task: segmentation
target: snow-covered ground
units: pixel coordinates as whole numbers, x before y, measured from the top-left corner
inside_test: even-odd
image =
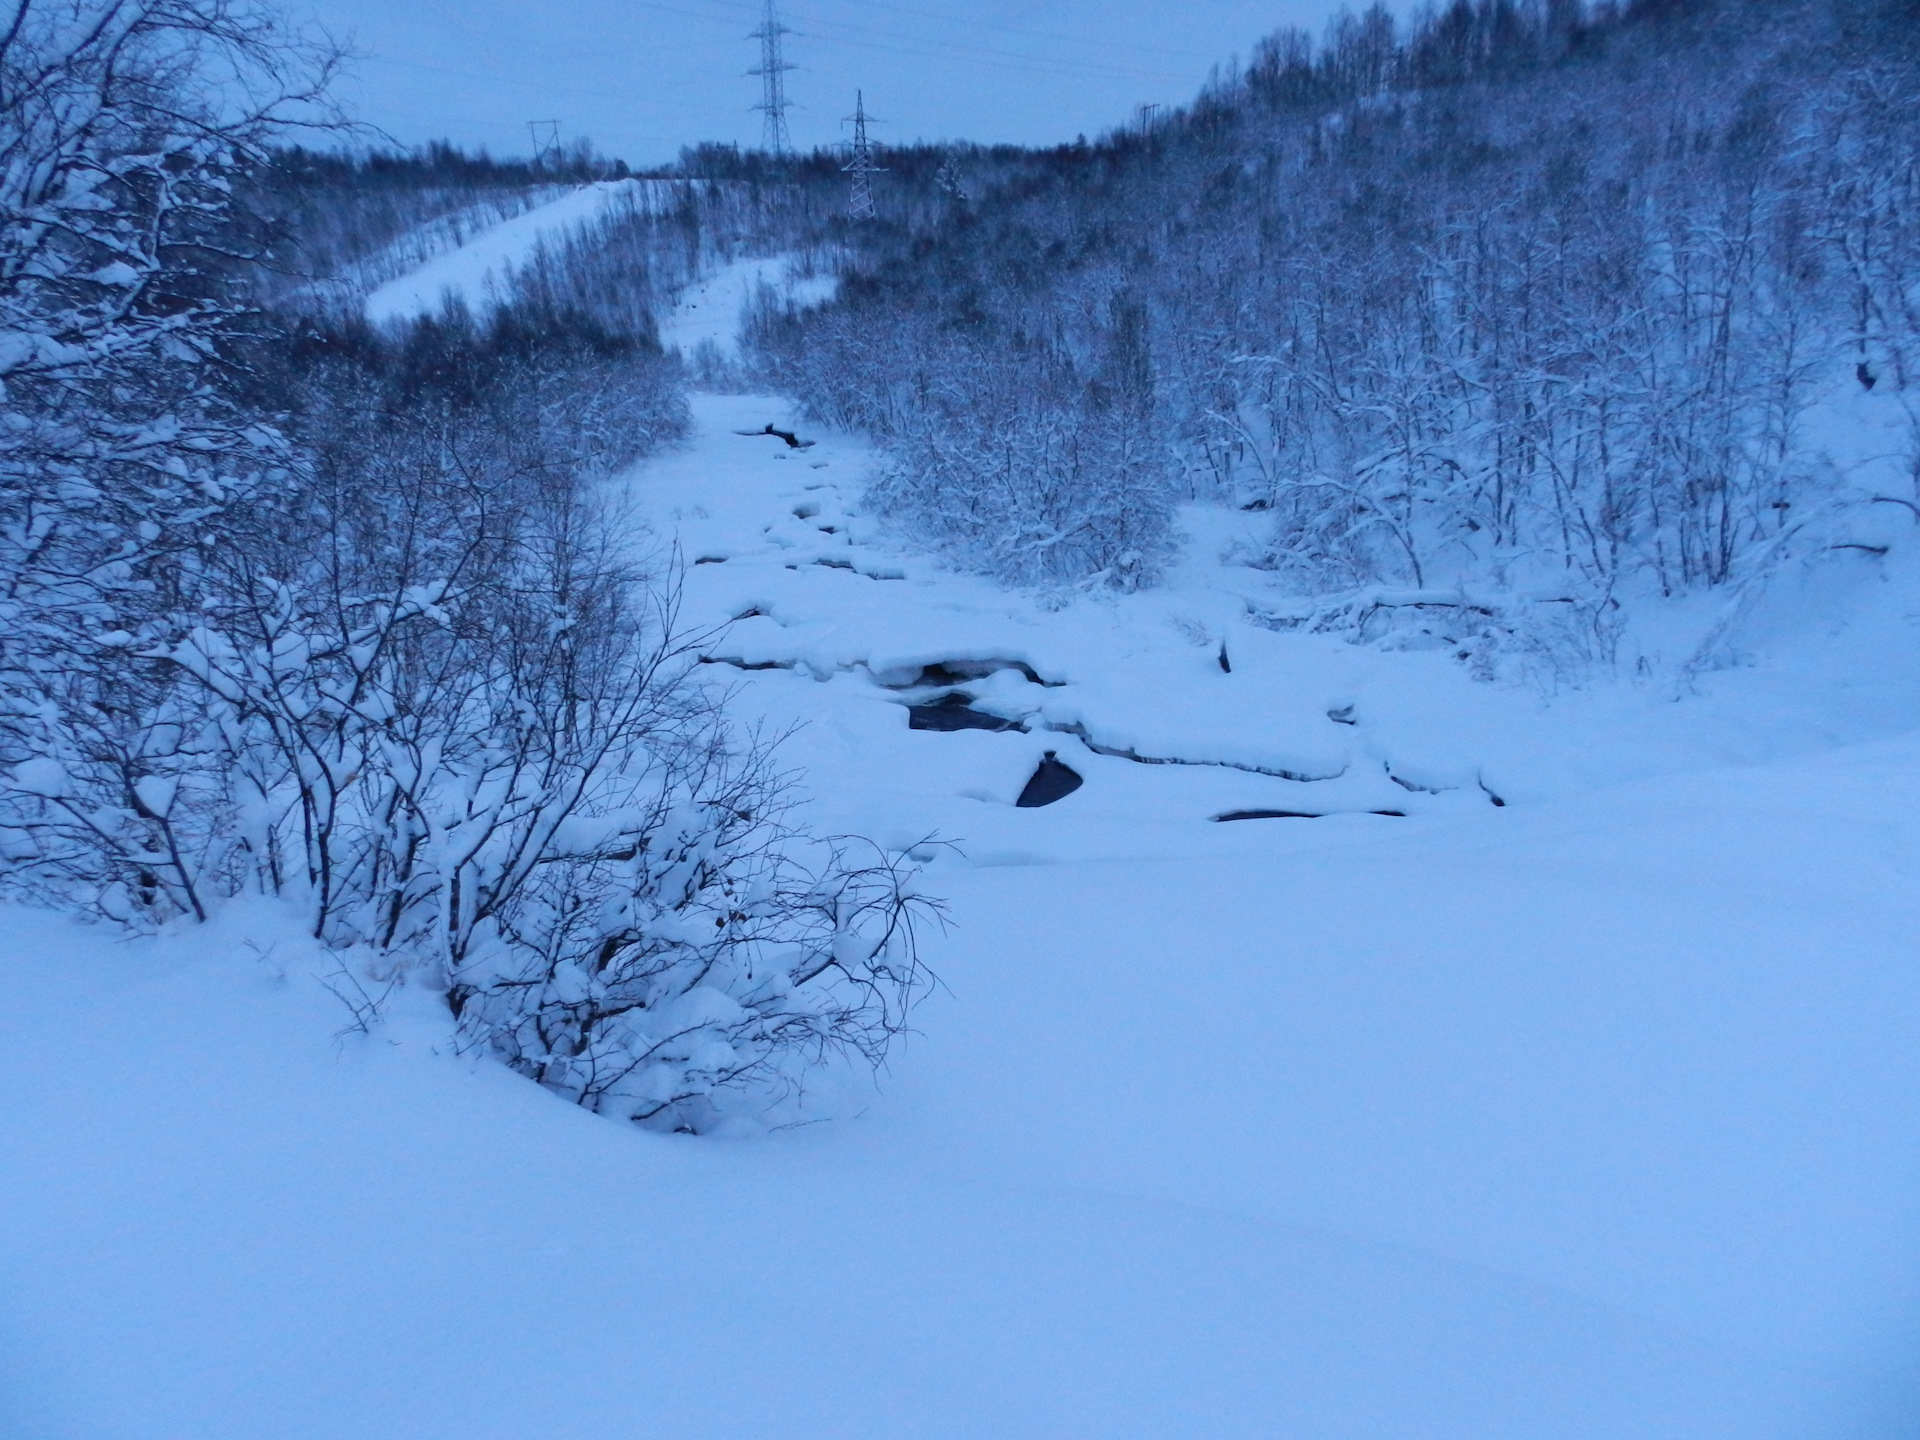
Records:
[[[690,357],[705,342],[726,358],[737,358],[737,337],[744,310],[763,288],[777,292],[790,303],[803,305],[821,302],[830,296],[836,282],[831,276],[795,277],[791,259],[784,257],[749,257],[721,266],[690,285],[661,324],[661,342],[665,348],[677,348]]]
[[[491,1065],[452,1057],[432,1001],[403,994],[382,1029],[335,1038],[348,1014],[317,980],[337,968],[266,911],[140,944],[12,911],[0,1039],[0,1435],[98,1440],[655,1436],[1496,1440],[1890,1437],[1920,1432],[1920,726],[1919,560],[1906,518],[1806,572],[1792,605],[1748,606],[1738,623],[1752,663],[1697,681],[1605,684],[1554,699],[1474,683],[1445,655],[1371,650],[1251,624],[1267,578],[1217,561],[1248,517],[1193,512],[1183,567],[1153,593],[1059,606],[1003,591],[895,547],[859,509],[864,447],[799,425],[811,448],[736,433],[796,419],[771,398],[700,397],[696,438],[628,479],[634,519],[685,557],[688,618],[726,628],[707,648],[743,714],[786,728],[821,824],[905,847],[933,834],[927,888],[950,899],[955,927],[928,949],[946,984],[878,1087],[842,1076],[821,1087],[813,1124],[746,1141],[656,1137],[591,1117]],[[1020,729],[914,730],[907,706],[958,690]],[[1049,808],[1013,805],[1047,749],[1086,780]],[[688,305],[668,335],[713,334]],[[1216,822],[1247,810],[1318,817]]]
[[[672,206],[678,187],[672,181],[627,179],[581,185],[525,212],[480,230],[461,244],[374,288],[364,306],[370,320],[379,323],[418,318],[454,300],[476,311],[495,305],[510,281],[513,268],[524,261],[540,243],[553,243],[622,207],[632,206],[650,214]]]

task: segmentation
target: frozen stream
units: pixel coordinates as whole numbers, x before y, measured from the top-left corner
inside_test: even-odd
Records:
[[[1013,1186],[1049,1216],[1120,1197],[1157,1207],[1181,1234],[1314,1235],[1325,1256],[1226,1259],[1132,1290],[1135,1256],[1094,1262],[1105,1284],[1024,1293],[1020,1309],[1112,1356],[1133,1353],[1110,1327],[1198,1306],[1174,1347],[1236,1424],[1115,1434],[1763,1434],[1814,1384],[1798,1367],[1874,1368],[1904,1334],[1920,1212],[1920,978],[1909,961],[1915,896],[1893,857],[1915,858],[1920,775],[1911,738],[1833,752],[1814,749],[1765,672],[1685,707],[1609,686],[1558,702],[1474,683],[1444,655],[1382,652],[1248,624],[1267,577],[1213,560],[1246,517],[1192,512],[1188,560],[1164,589],[1052,609],[889,546],[858,504],[863,447],[807,428],[773,398],[702,397],[695,445],[635,476],[632,497],[687,556],[689,613],[705,623],[743,615],[713,647],[749,711],[804,728],[790,746],[828,824],[904,846],[929,833],[962,841],[965,858],[936,858],[929,886],[954,899],[958,928],[935,952],[951,990],[860,1125],[862,1152],[964,1185]],[[952,693],[1022,729],[912,729],[906,704]],[[1084,788],[1043,810],[1013,804],[1047,750],[1087,777]],[[735,433],[772,423],[819,442],[805,451]],[[1250,811],[1326,817],[1222,826],[1213,817]],[[1050,1395],[1094,1383],[1094,1369],[1066,1366]],[[1765,766],[1727,767],[1762,742],[1784,751]],[[1199,1317],[1232,1315],[1233,1346]],[[1190,763],[1146,766],[1115,751]]]
[[[1386,652],[1250,624],[1272,579],[1217,558],[1256,516],[1192,512],[1182,567],[1152,593],[1059,605],[1006,592],[888,542],[858,503],[870,452],[765,398],[699,396],[694,439],[624,479],[636,519],[685,558],[687,618],[717,628],[709,674],[734,686],[741,715],[784,730],[821,826],[909,849],[931,835],[926,888],[950,899],[955,927],[928,947],[944,982],[881,1082],[824,1084],[804,1126],[744,1140],[655,1136],[587,1115],[490,1063],[451,1055],[444,1005],[408,991],[375,1034],[337,1038],[344,1012],[316,981],[331,965],[275,912],[238,907],[212,927],[142,945],[13,910],[0,949],[0,1436],[37,1440],[625,1440],[648,1435],[763,1440],[1876,1440],[1920,1430],[1920,893],[1920,779],[1911,542],[1896,538],[1826,620],[1689,697],[1610,684],[1557,700],[1475,684],[1443,654]],[[1085,782],[1052,805],[1017,804],[1049,749]],[[915,729],[912,708],[949,704],[1005,725]]]

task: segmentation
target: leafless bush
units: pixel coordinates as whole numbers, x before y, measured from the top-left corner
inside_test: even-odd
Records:
[[[926,982],[913,939],[916,918],[933,912],[897,861],[811,838],[794,817],[768,745],[735,733],[695,664],[701,638],[681,625],[673,567],[638,567],[629,528],[604,510],[605,479],[684,427],[678,368],[652,341],[644,294],[600,269],[558,266],[483,325],[454,311],[395,334],[314,319],[244,346],[238,293],[247,263],[228,204],[232,180],[281,124],[315,106],[333,58],[237,0],[21,0],[0,32],[0,568],[0,885],[135,926],[204,918],[225,898],[262,891],[301,906],[313,935],[342,957],[335,988],[363,1028],[396,983],[443,991],[468,1037],[570,1098],[650,1124],[702,1129],[720,1113],[716,1093],[780,1089],[829,1051],[879,1059]]]
[[[217,797],[226,781],[207,758],[220,746],[155,654],[182,594],[190,551],[232,498],[285,472],[288,454],[279,434],[233,403],[218,377],[244,308],[230,283],[249,242],[231,203],[233,179],[291,124],[329,122],[324,90],[338,57],[244,0],[17,0],[0,15],[0,610],[0,857],[47,896],[129,917],[204,913],[197,866],[226,840]],[[116,856],[111,877],[82,859]]]
[[[384,954],[389,968],[445,990],[465,1033],[540,1082],[593,1108],[651,1124],[700,1129],[718,1114],[714,1093],[791,1086],[807,1062],[844,1050],[877,1061],[924,984],[912,925],[931,908],[913,893],[910,873],[882,854],[862,865],[795,825],[768,747],[734,734],[695,664],[704,637],[682,630],[671,584],[635,572],[575,474],[514,469],[494,428],[464,447],[446,433],[340,475],[337,494],[302,509],[325,533],[288,537],[287,561],[320,554],[287,579],[260,567],[261,544],[227,570],[227,601],[174,655],[213,694],[223,726],[241,737],[230,762],[245,789],[244,881],[300,898],[323,941]]]

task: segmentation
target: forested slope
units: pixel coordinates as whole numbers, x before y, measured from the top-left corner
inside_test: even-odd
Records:
[[[1595,7],[1568,0],[1461,0],[1398,27],[1383,7],[1335,21],[1322,43],[1283,32],[1170,120],[1047,154],[932,225],[876,227],[834,307],[764,321],[757,337],[768,368],[824,417],[883,436],[894,463],[876,498],[908,530],[1009,581],[1133,586],[1151,580],[1168,551],[1173,506],[1191,497],[1272,511],[1262,555],[1310,600],[1289,623],[1349,627],[1370,586],[1414,591],[1405,613],[1432,619],[1436,591],[1525,598],[1520,628],[1576,659],[1610,658],[1622,600],[1727,585],[1814,542],[1839,505],[1912,496],[1913,451],[1858,470],[1823,416],[1850,391],[1906,392],[1920,364],[1920,191],[1915,170],[1920,12],[1882,0],[1653,0]]]

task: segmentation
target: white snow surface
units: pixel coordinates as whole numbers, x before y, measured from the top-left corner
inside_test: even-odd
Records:
[[[687,287],[674,310],[661,320],[661,342],[664,348],[677,348],[690,356],[703,342],[709,343],[724,357],[737,358],[739,331],[743,313],[763,288],[777,292],[787,303],[801,306],[819,303],[829,298],[837,282],[830,276],[796,276],[792,256],[742,258],[716,268]]]
[[[620,206],[633,206],[650,212],[671,206],[675,192],[674,181],[625,179],[581,185],[525,212],[481,230],[459,246],[433,258],[422,266],[376,287],[368,296],[364,307],[369,320],[381,324],[418,318],[436,312],[452,300],[478,312],[498,304],[508,289],[514,269],[524,263],[541,243],[553,243],[592,224]]]
[[[951,900],[954,927],[927,950],[946,983],[879,1084],[829,1076],[805,1125],[751,1138],[656,1137],[587,1115],[490,1063],[455,1056],[433,997],[403,992],[374,1034],[335,1036],[348,1015],[317,980],[338,968],[267,909],[234,909],[209,928],[133,943],[41,915],[8,912],[0,1056],[0,1435],[65,1440],[726,1436],[731,1439],[1662,1440],[1909,1436],[1920,1430],[1920,733],[1920,551],[1898,506],[1867,550],[1834,551],[1727,631],[1746,663],[1690,685],[1607,683],[1554,698],[1474,683],[1445,655],[1386,652],[1250,624],[1268,578],[1216,560],[1253,517],[1194,511],[1182,568],[1156,592],[1066,604],[1000,590],[896,546],[858,504],[870,456],[857,440],[798,427],[813,449],[733,433],[797,420],[777,399],[700,396],[695,439],[628,478],[633,512],[685,557],[688,617],[731,627],[708,647],[727,683],[743,716],[786,728],[821,825],[904,847],[935,833],[926,888]],[[967,690],[1028,731],[912,731],[903,703],[922,665],[1008,662]],[[1048,748],[1086,777],[1079,792],[1044,810],[1011,804]],[[1326,816],[1214,824],[1209,816],[1252,808]],[[1679,616],[1668,641],[1696,640],[1714,616]]]

